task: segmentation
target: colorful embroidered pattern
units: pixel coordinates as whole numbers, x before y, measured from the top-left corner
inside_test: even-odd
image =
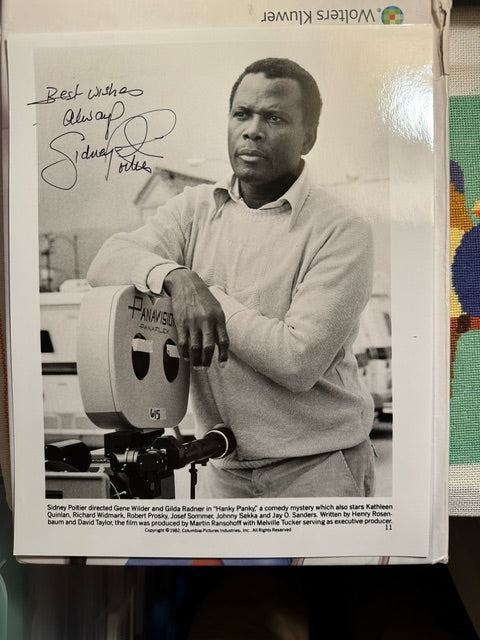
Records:
[[[451,228],[450,245],[452,276],[451,287],[451,413],[450,460],[452,464],[480,463],[480,223],[480,96],[455,96],[450,99],[450,204]]]

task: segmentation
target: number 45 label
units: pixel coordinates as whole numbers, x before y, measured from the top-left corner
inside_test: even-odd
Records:
[[[166,420],[166,409],[164,408],[160,408],[150,407],[149,410],[149,415],[151,420],[159,421],[160,420]]]

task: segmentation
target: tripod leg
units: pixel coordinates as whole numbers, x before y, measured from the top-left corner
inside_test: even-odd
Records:
[[[195,499],[195,489],[197,482],[198,476],[198,472],[196,467],[196,463],[191,463],[189,470],[190,476],[190,499]]]

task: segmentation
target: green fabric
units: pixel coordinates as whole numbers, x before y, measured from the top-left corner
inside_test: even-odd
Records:
[[[471,330],[461,336],[458,340],[454,365],[454,375],[452,383],[450,454],[450,464],[459,464],[480,462],[480,331]]]
[[[470,215],[476,203],[480,198],[480,96],[451,96],[450,101],[450,157],[459,164],[464,174],[466,203]],[[477,215],[471,217],[475,225],[479,222]]]

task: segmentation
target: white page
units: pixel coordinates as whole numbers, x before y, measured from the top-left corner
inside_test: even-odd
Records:
[[[13,424],[15,432],[15,484],[16,554],[32,556],[86,556],[199,557],[212,555],[212,530],[216,557],[429,556],[433,491],[433,443],[434,351],[434,252],[435,246],[432,70],[434,38],[429,24],[387,29],[384,25],[278,27],[265,23],[250,29],[54,35],[12,37],[7,41],[10,76],[10,252]],[[56,507],[63,502],[44,498],[42,376],[38,339],[40,320],[38,233],[66,234],[83,226],[100,233],[139,226],[141,219],[133,203],[155,166],[210,178],[228,170],[225,139],[228,94],[233,81],[249,61],[271,55],[292,57],[309,69],[319,83],[325,104],[317,144],[307,159],[312,178],[357,209],[374,227],[376,269],[391,298],[394,438],[391,489],[384,495],[354,499],[341,498],[263,499],[258,503],[195,500],[195,506],[215,515],[202,533],[183,527],[181,519],[159,529],[149,501],[138,502],[150,512],[150,523],[140,526],[81,525],[72,507],[117,511],[116,502],[68,499],[71,525]],[[119,122],[160,108],[175,113],[176,125],[162,140],[160,158],[146,158],[144,169],[128,174],[117,157],[107,166],[102,158],[85,160],[75,154],[104,148],[110,112]],[[277,513],[278,525],[240,523],[222,527],[217,515],[232,506],[235,514],[249,516],[249,507]],[[177,499],[162,506],[172,519],[193,505],[189,500]],[[311,508],[317,515],[316,524],[299,524],[283,512],[306,514],[297,520],[308,521]],[[81,145],[59,146],[60,142],[82,135]],[[96,87],[111,87],[106,96],[95,97]],[[29,376],[24,374],[25,361],[31,363]],[[441,440],[447,432],[444,423],[439,429]],[[120,505],[132,514],[132,507],[125,501]],[[336,516],[321,516],[331,510]]]

